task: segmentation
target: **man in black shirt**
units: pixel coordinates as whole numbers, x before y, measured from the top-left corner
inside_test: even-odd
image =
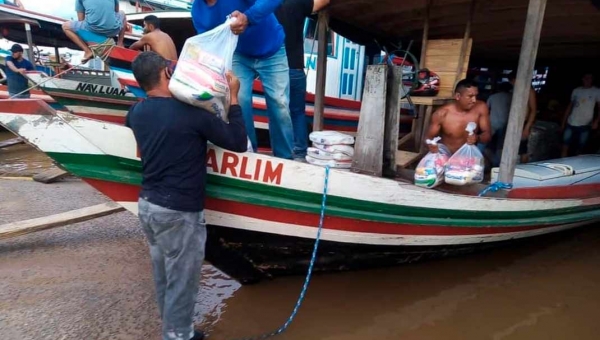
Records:
[[[304,71],[304,24],[307,17],[329,4],[329,0],[284,0],[281,6],[277,9],[275,13],[278,20],[283,27],[285,34],[285,46],[287,54],[290,78],[290,99],[289,103],[294,133],[294,159],[304,159],[306,155],[308,144],[308,136],[305,105],[306,87],[306,75]]]
[[[139,200],[139,218],[148,240],[153,266],[153,272],[159,309],[163,324],[163,340],[200,340],[205,336],[193,328],[194,305],[197,294],[206,240],[206,230],[203,211],[205,198],[207,141],[236,152],[247,151],[247,139],[245,126],[238,100],[239,82],[233,74],[227,74],[231,91],[231,104],[227,123],[208,111],[181,102],[172,97],[167,85],[171,74],[169,62],[155,52],[143,52],[133,61],[132,68],[135,78],[148,95],[146,99],[133,105],[127,114],[126,125],[132,129],[141,155],[143,172],[142,187]]]

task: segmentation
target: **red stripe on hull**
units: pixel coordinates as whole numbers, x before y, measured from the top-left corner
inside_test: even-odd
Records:
[[[600,197],[600,184],[578,184],[580,185],[564,186],[536,187],[524,188],[516,188],[508,192],[508,198],[531,199],[571,199],[594,198]]]
[[[352,110],[360,110],[361,106],[361,102],[357,101],[350,100],[330,97],[325,97],[325,105],[330,106]],[[264,89],[261,82],[259,80],[255,80],[253,84],[253,90],[260,93],[264,93]],[[310,103],[315,103],[315,95],[311,93],[306,93],[306,101]]]
[[[468,227],[454,226],[450,227],[442,226],[414,225],[378,222],[367,221],[333,216],[325,216],[325,229],[345,231],[393,235],[448,236],[460,236],[494,234],[500,234],[549,228],[557,225],[545,225],[518,227]],[[317,227],[319,221],[319,214],[295,211],[211,198],[207,198],[205,207],[211,210],[275,222]],[[137,202],[140,188],[136,186],[118,183],[89,179],[83,179],[89,184],[115,201]]]
[[[126,124],[125,123],[125,116],[114,116],[110,115],[94,114],[86,113],[74,112],[75,115],[83,117],[102,121],[122,125]]]
[[[7,113],[18,114],[50,114],[55,112],[47,103],[40,99],[9,99],[7,100],[0,100],[0,111]]]

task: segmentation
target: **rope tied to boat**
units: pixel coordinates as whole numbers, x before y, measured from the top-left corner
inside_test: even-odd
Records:
[[[95,56],[99,56],[104,63],[115,46],[113,39],[107,39],[107,41],[101,44],[94,45],[90,47],[94,55]],[[68,72],[74,69],[79,68],[86,68],[82,67],[83,63],[79,63],[81,64],[71,66],[68,68],[38,83],[36,83],[32,86],[8,98],[10,99],[14,99],[22,94],[30,91],[51,80],[55,79]],[[98,55],[95,51],[101,50],[99,49],[102,48],[102,54]],[[108,43],[112,40],[112,44]]]
[[[322,196],[319,223],[314,245],[311,259],[303,286],[298,299],[291,314],[285,323],[275,331],[263,334],[258,336],[242,338],[237,340],[260,340],[273,337],[282,333],[287,329],[294,319],[305,297],[310,282],[315,261],[316,261],[316,257],[324,221],[326,206],[326,202],[330,169],[330,167],[326,165],[325,170],[324,187]]]
[[[499,190],[503,189],[507,190],[512,189],[513,186],[512,183],[507,183],[498,181],[489,185],[478,194],[479,197],[485,196],[488,192],[493,191],[491,192],[496,192]]]

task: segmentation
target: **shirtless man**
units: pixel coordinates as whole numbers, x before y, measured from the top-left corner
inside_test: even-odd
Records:
[[[144,18],[144,36],[138,41],[130,46],[130,49],[137,50],[141,50],[148,46],[153,51],[160,55],[167,60],[177,60],[177,51],[173,41],[169,35],[160,30],[160,20],[154,15],[149,15]]]
[[[427,137],[427,138],[432,139],[437,136],[441,136],[441,143],[448,147],[450,152],[455,153],[460,147],[466,143],[474,145],[478,142],[486,143],[491,140],[491,132],[489,116],[489,110],[485,102],[477,101],[478,90],[476,85],[466,79],[460,81],[456,86],[454,97],[456,102],[444,105],[433,113]],[[465,128],[469,122],[474,122],[478,125],[474,135],[469,136]],[[428,145],[431,152],[437,152],[437,146]]]

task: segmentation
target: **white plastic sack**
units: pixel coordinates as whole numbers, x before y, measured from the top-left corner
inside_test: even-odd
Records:
[[[350,145],[354,144],[354,137],[350,135],[335,131],[330,131],[327,130],[323,131],[315,131],[310,133],[309,138],[313,143],[317,143],[321,144],[330,145],[340,144],[345,145]]]
[[[451,155],[451,153],[445,145],[436,143],[442,138],[437,137],[432,140],[426,140],[427,144],[438,146],[438,153],[429,153],[423,157],[416,168],[414,177],[415,185],[430,188],[436,187],[444,181],[444,169],[447,162]]]
[[[308,147],[307,150],[307,154],[312,157],[317,159],[324,160],[350,161],[352,161],[352,157],[340,152],[330,152],[313,147]]]
[[[347,169],[351,168],[352,162],[353,161],[346,161],[328,160],[324,160],[315,158],[308,155],[305,158],[307,162],[311,164],[326,167],[324,166],[329,166],[332,168]]]
[[[233,54],[237,46],[238,36],[233,34],[229,26],[236,18],[231,18],[212,30],[187,39],[185,43],[173,75],[169,84],[169,89],[177,99],[192,105],[203,108],[227,121],[227,115],[230,103],[230,91],[225,73],[232,68]]]
[[[447,162],[445,168],[445,182],[454,185],[463,185],[480,182],[483,180],[484,170],[484,160],[483,156],[479,150],[475,145],[464,144]],[[471,136],[476,127],[475,123],[472,122],[467,125],[467,130]]]
[[[317,149],[336,154],[342,154],[351,158],[354,154],[354,149],[352,146],[348,145],[336,144],[338,145],[327,145],[313,142],[313,147],[317,148]]]

